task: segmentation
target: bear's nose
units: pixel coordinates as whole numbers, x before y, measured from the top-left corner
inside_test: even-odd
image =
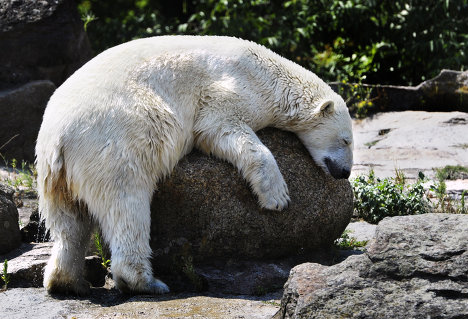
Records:
[[[324,161],[327,167],[330,174],[336,179],[345,179],[349,178],[351,172],[350,169],[344,168],[339,165],[334,161],[327,157]]]

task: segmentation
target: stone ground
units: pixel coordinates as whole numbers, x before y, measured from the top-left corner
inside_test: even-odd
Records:
[[[46,294],[43,288],[14,288],[0,292],[0,318],[168,318],[270,318],[279,308],[281,291],[260,297],[198,294],[171,294],[159,297],[149,296],[137,296],[131,297],[122,295],[113,289],[94,288],[90,298],[80,298],[52,297]],[[406,111],[379,114],[367,119],[354,121],[355,151],[355,164],[352,175],[366,174],[372,167],[378,177],[394,177],[396,168],[400,169],[410,178],[416,178],[419,170],[430,178],[434,177],[433,168],[455,165],[468,166],[468,114],[459,112],[436,113]],[[374,236],[375,226],[362,223],[352,223],[347,227],[351,231],[350,236],[355,237],[359,240],[368,240]],[[468,189],[468,179],[447,182],[448,190],[457,192]],[[9,176],[4,170],[0,177]]]
[[[54,318],[77,318],[81,319],[94,318],[196,318],[231,319],[238,318],[251,319],[270,318],[279,308],[279,300],[281,296],[281,292],[260,297],[240,296],[222,296],[183,294],[172,294],[157,297],[151,296],[137,296],[131,297],[123,295],[114,289],[94,288],[92,294],[89,298],[52,297],[46,294],[43,288],[14,288],[0,293],[0,318],[20,319],[27,318],[45,319]]]

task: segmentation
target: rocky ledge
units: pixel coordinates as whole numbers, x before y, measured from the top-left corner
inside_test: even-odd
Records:
[[[342,263],[332,266],[325,266],[313,263],[302,264],[293,268],[285,287],[280,309],[273,319],[301,318],[468,318],[468,215],[428,214],[424,215],[385,218],[377,227],[376,236],[364,254],[351,256]]]

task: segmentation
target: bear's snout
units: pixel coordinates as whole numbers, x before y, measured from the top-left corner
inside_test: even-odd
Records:
[[[336,179],[345,179],[349,178],[351,172],[350,169],[344,168],[331,159],[327,157],[324,160],[324,161],[330,174],[331,175]]]

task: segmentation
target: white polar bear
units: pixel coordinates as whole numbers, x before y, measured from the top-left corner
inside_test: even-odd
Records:
[[[268,209],[281,210],[289,205],[288,189],[271,152],[261,142],[254,132],[268,125],[297,133],[316,163],[335,178],[347,178],[351,171],[353,142],[350,116],[343,99],[313,73],[257,44],[230,37],[167,36],[135,40],[107,50],[90,61],[69,78],[52,96],[45,112],[36,147],[39,202],[40,210],[54,240],[52,255],[45,269],[44,285],[49,292],[68,292],[81,295],[89,292],[89,285],[83,278],[84,258],[93,224],[98,224],[112,252],[112,271],[117,287],[123,291],[150,293],[166,293],[169,289],[163,282],[153,277],[150,261],[150,200],[159,180],[169,174],[180,159],[194,147],[232,163],[249,183],[261,206]]]

